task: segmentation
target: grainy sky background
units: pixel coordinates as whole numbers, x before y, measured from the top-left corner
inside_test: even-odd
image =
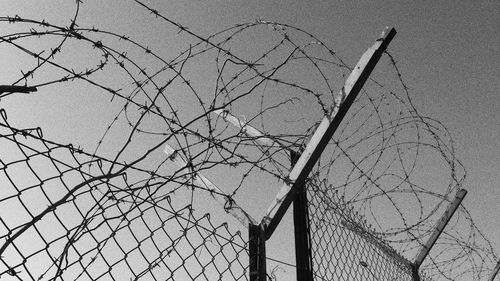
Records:
[[[388,49],[396,59],[403,73],[403,77],[410,88],[417,107],[421,113],[439,119],[449,129],[455,141],[456,154],[467,170],[467,178],[464,186],[469,192],[464,202],[481,230],[492,241],[495,248],[500,252],[500,167],[500,31],[500,0],[485,1],[147,1],[155,8],[168,17],[188,27],[196,33],[207,36],[217,31],[241,22],[254,21],[259,18],[288,24],[299,27],[315,35],[336,51],[350,65],[354,65],[363,52],[370,46],[385,26],[394,26],[399,32]],[[141,21],[144,10],[136,14],[138,6],[130,1],[95,1],[85,0],[79,20],[91,23],[94,19],[119,32],[121,27],[142,31],[146,37],[153,33]],[[73,1],[26,1],[0,0],[0,14],[5,15],[54,19],[60,24],[69,23],[74,7]],[[13,60],[0,54],[0,64]],[[10,104],[21,116],[22,106]]]

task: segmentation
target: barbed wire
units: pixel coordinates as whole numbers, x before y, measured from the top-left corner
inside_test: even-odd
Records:
[[[84,145],[62,145],[43,136],[40,129],[18,129],[7,122],[6,113],[2,111],[1,182],[7,184],[9,192],[0,198],[0,208],[23,215],[2,215],[0,277],[9,275],[20,280],[90,279],[95,280],[149,279],[246,280],[248,261],[246,242],[228,214],[238,204],[255,217],[260,211],[249,210],[263,193],[258,183],[273,185],[286,180],[290,169],[290,150],[301,151],[324,115],[329,113],[338,101],[345,77],[352,70],[331,48],[310,33],[292,26],[263,20],[239,24],[208,36],[200,35],[141,1],[130,1],[137,11],[147,15],[147,23],[170,35],[171,49],[158,45],[157,37],[145,42],[135,34],[120,34],[109,29],[83,25],[80,12],[87,4],[76,1],[74,14],[69,22],[59,23],[16,16],[0,16],[0,22],[6,30],[0,37],[0,47],[20,58],[9,66],[9,70],[23,69],[6,83],[35,87],[40,98],[48,91],[71,92],[84,103],[83,93],[96,94],[95,104],[107,108],[97,124],[81,124],[82,120],[51,120],[42,126],[49,131],[53,122],[79,128],[79,132],[67,136],[57,130],[60,139],[79,139]],[[436,120],[419,114],[412,102],[410,92],[392,54],[386,53],[374,76],[367,84],[319,161],[308,184],[315,278],[336,277],[380,280],[379,272],[404,272],[410,278],[405,265],[425,243],[448,203],[464,184],[465,170],[455,154],[451,137],[445,126]],[[482,280],[491,272],[498,258],[488,239],[477,227],[467,209],[461,206],[420,270],[432,280]],[[326,243],[333,240],[350,246],[355,240],[367,251],[361,260],[339,254],[335,261]],[[271,143],[263,146],[261,138],[248,136],[243,129],[231,125],[226,118],[229,114],[261,131]],[[177,167],[163,149],[168,145],[188,163],[183,167]],[[200,173],[223,186],[216,190],[194,180]],[[217,196],[226,197],[224,206],[218,207],[206,202]],[[14,92],[0,93],[2,101],[19,98]],[[386,261],[382,267],[375,269],[375,259],[382,255]],[[274,269],[271,276],[278,279],[279,271]]]

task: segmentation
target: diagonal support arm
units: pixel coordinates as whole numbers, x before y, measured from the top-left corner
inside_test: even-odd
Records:
[[[296,195],[299,186],[303,186],[312,169],[352,104],[380,58],[390,42],[396,34],[395,28],[386,28],[379,39],[363,55],[356,66],[348,77],[340,94],[340,100],[336,102],[330,116],[324,117],[308,144],[305,150],[302,154],[289,175],[288,182],[285,183],[268,209],[261,223],[266,225],[266,239],[269,239]]]
[[[197,172],[193,172],[193,179],[196,184],[197,185],[206,189],[209,191],[212,191],[211,196],[223,206],[226,211],[232,215],[246,227],[247,227],[251,224],[255,226],[258,222],[254,219],[231,199],[227,196],[214,184],[204,176]],[[172,161],[180,167],[181,169],[186,167],[188,163],[185,159],[170,146],[167,144],[165,147],[164,151],[170,159]]]
[[[226,110],[215,110],[212,112],[220,116],[225,120],[241,130],[244,133],[249,136],[254,138],[263,145],[267,147],[285,147],[278,142],[270,138],[265,136],[265,134],[244,122],[240,120]]]
[[[432,234],[429,238],[426,244],[422,246],[415,260],[414,265],[417,270],[421,265],[431,249],[432,248],[442,232],[461,203],[467,193],[466,189],[461,189],[457,191],[455,198],[448,207],[438,222],[436,228]]]

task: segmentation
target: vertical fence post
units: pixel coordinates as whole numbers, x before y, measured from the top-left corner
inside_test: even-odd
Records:
[[[264,229],[261,224],[257,225],[249,224],[249,273],[250,281],[266,281],[266,264],[265,241],[265,233]]]
[[[414,265],[413,264],[412,271],[412,277],[413,281],[421,281],[419,273],[419,267],[418,267]]]
[[[306,189],[301,185],[293,202],[293,215],[294,223],[295,245],[296,264],[297,280],[302,281],[313,281],[312,266],[312,260],[310,236],[307,197]]]

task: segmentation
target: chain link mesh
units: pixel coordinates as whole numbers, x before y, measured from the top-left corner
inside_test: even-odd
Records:
[[[230,231],[227,224],[214,225],[209,214],[196,216],[192,206],[176,207],[169,195],[156,188],[153,181],[162,186],[162,181],[151,176],[148,188],[135,188],[125,174],[110,174],[105,172],[105,167],[111,164],[104,159],[90,156],[70,146],[59,145],[44,139],[40,129],[15,129],[6,122],[6,115],[3,110],[0,122],[0,182],[2,189],[0,200],[0,240],[1,244],[0,280],[9,277],[20,280],[247,280],[248,255],[245,242],[240,233]]]
[[[372,234],[373,231],[368,228],[366,221],[341,199],[337,193],[326,185],[309,184],[307,189],[308,197],[313,266],[315,280],[407,280],[412,281],[412,270],[410,263],[381,239]]]
[[[27,116],[57,136],[59,142],[78,140],[84,149],[56,143],[44,138],[40,129],[17,129],[9,124],[4,110],[0,122],[0,279],[29,280],[247,280],[248,264],[247,242],[226,218],[235,201],[246,210],[268,207],[261,200],[274,197],[277,191],[268,188],[288,181],[290,152],[303,149],[323,117],[332,111],[346,77],[352,70],[327,43],[300,28],[261,19],[203,35],[168,17],[163,7],[136,0],[126,2],[134,7],[126,17],[136,29],[105,24],[87,16],[101,11],[100,6],[76,0],[73,16],[41,15],[35,19],[21,15],[0,16],[2,30],[0,45],[8,55],[21,58],[3,66],[8,77],[1,84],[36,86],[40,95],[28,98],[38,115]],[[410,280],[411,273],[404,257],[412,257],[428,238],[452,194],[464,186],[465,171],[456,157],[451,137],[443,123],[418,113],[393,56],[386,53],[343,121],[312,174],[309,190],[313,266],[316,280]],[[482,280],[496,264],[498,257],[487,237],[478,229],[466,207],[461,207],[422,266],[422,271],[435,280]],[[272,144],[261,145],[262,138],[252,137],[224,120],[228,113],[261,131]],[[187,161],[186,167],[175,167],[162,150],[169,145]],[[224,184],[222,193],[195,183],[194,174],[203,174],[216,184]],[[225,198],[227,205],[211,207],[214,194]],[[17,101],[18,96],[8,91],[0,93],[2,100]],[[151,41],[143,38],[144,29],[155,33]],[[75,112],[90,99],[93,108]],[[268,276],[278,281],[279,270],[272,269]],[[67,108],[51,116],[50,107]],[[80,129],[68,132],[57,127]],[[252,216],[263,214],[257,209]]]

